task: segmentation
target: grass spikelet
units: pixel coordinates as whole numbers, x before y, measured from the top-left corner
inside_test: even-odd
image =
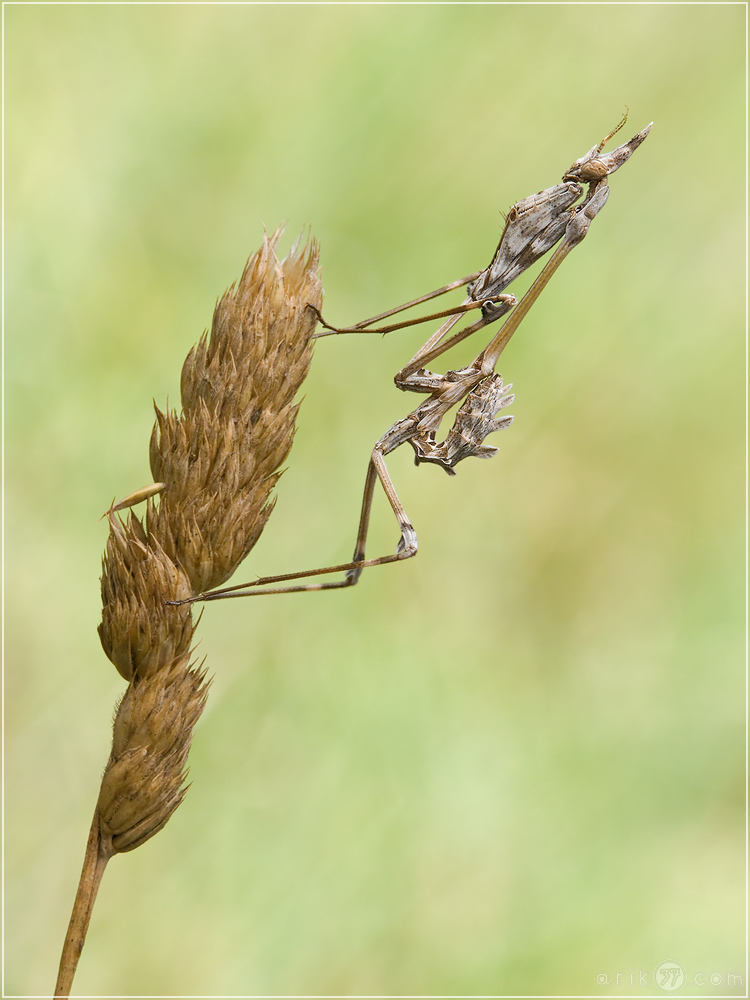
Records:
[[[111,839],[113,852],[129,851],[143,843],[164,826],[185,795],[185,766],[194,728],[205,704],[208,686],[203,669],[189,666],[183,657],[159,672],[143,679],[136,676],[127,689],[115,715],[112,752],[102,781],[97,808],[100,816],[102,835]]]
[[[102,621],[98,630],[104,651],[124,678],[129,681],[136,676],[147,677],[188,655],[193,633],[192,616],[186,612],[187,606],[176,606],[166,603],[191,596],[189,581],[183,570],[166,556],[157,539],[147,537],[140,520],[132,514],[124,525],[114,514],[109,514],[110,532],[103,564],[102,585]]]
[[[103,650],[129,684],[115,715],[112,750],[102,780],[79,885],[61,959],[55,996],[68,996],[103,871],[112,855],[134,850],[163,828],[184,797],[187,759],[194,729],[207,700],[206,671],[190,662],[194,627],[190,605],[170,605],[224,583],[256,543],[274,506],[271,494],[292,444],[298,405],[294,399],[311,363],[315,315],[306,305],[321,306],[322,290],[317,271],[319,253],[314,240],[300,248],[299,240],[282,263],[274,253],[282,232],[277,229],[249,260],[239,281],[218,300],[209,337],[206,333],[187,357],[181,374],[181,414],[157,409],[149,459],[156,484],[137,490],[107,512],[109,532],[101,582],[103,610],[99,633]],[[145,523],[130,511],[125,522],[114,512],[147,501]]]
[[[258,540],[272,509],[271,492],[279,477],[278,469],[291,448],[298,405],[293,401],[311,363],[315,316],[306,306],[321,302],[321,285],[316,273],[319,252],[314,242],[300,251],[298,244],[281,264],[273,252],[282,232],[278,229],[249,261],[239,282],[225,293],[216,306],[210,336],[205,334],[186,358],[181,379],[182,415],[158,412],[151,443],[151,468],[154,478],[167,484],[159,506],[149,505],[147,520],[149,535],[158,539],[171,559],[183,567],[196,594],[225,583]]]

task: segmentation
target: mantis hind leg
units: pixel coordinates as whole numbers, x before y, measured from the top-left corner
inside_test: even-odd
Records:
[[[188,600],[174,603],[193,603],[267,594],[309,592],[343,588],[355,585],[364,569],[403,560],[411,557],[417,553],[417,537],[395,489],[384,459],[384,454],[393,449],[385,443],[400,426],[396,425],[375,447],[369,462],[353,559],[347,563],[298,572],[264,577],[245,583],[206,592]],[[371,559],[364,558],[375,486],[379,480],[401,529],[401,538],[395,553]],[[344,579],[287,586],[271,586],[305,578],[341,572],[345,574]]]

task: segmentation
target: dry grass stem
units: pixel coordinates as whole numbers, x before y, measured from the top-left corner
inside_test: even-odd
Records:
[[[282,232],[277,229],[248,262],[240,280],[218,301],[211,329],[188,354],[181,376],[181,413],[158,410],[149,453],[155,484],[136,491],[108,510],[109,534],[102,572],[102,621],[98,629],[104,651],[129,684],[115,715],[112,749],[102,780],[79,887],[63,951],[55,996],[68,996],[101,877],[111,856],[138,848],[163,827],[185,796],[186,763],[194,729],[206,702],[208,686],[205,669],[190,661],[194,627],[190,605],[170,605],[225,582],[256,543],[273,509],[272,491],[292,444],[298,405],[294,400],[311,364],[315,316],[306,304],[322,305],[317,243],[297,244],[282,263],[274,253]],[[145,523],[130,511],[124,523],[115,513],[147,500]]]

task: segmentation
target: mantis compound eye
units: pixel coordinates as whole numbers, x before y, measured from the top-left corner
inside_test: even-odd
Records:
[[[581,166],[580,172],[581,179],[587,182],[599,180],[607,176],[609,171],[606,163],[598,157]]]

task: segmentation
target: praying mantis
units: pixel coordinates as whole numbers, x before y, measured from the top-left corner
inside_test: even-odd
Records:
[[[387,333],[401,328],[438,319],[445,320],[394,378],[397,386],[404,391],[425,394],[428,398],[404,418],[396,421],[374,445],[368,465],[354,552],[350,562],[304,571],[257,578],[251,582],[215,589],[178,603],[204,602],[246,596],[339,589],[356,585],[364,569],[412,558],[417,553],[417,535],[402,505],[387,468],[385,457],[408,441],[414,451],[416,464],[434,463],[453,476],[456,464],[469,456],[489,458],[499,450],[483,443],[488,434],[509,427],[514,417],[497,415],[515,399],[495,369],[505,347],[561,263],[582,240],[609,197],[608,177],[621,167],[648,136],[653,123],[606,155],[603,147],[625,125],[627,111],[619,125],[564,173],[560,183],[515,203],[508,213],[502,235],[488,267],[350,327],[334,327],[325,322],[317,308],[311,306],[323,328],[315,337],[349,333]],[[374,558],[366,558],[366,544],[373,500],[379,481],[401,530],[396,552]],[[493,324],[510,312],[506,321],[468,366],[438,375],[423,367],[477,331]],[[466,285],[466,297],[460,306],[380,327],[377,323]],[[558,243],[557,248],[520,301],[504,289]],[[442,441],[436,440],[443,417],[458,405],[453,427]],[[479,319],[451,333],[467,313],[478,309]],[[305,583],[290,583],[329,574],[344,574],[340,579]]]

